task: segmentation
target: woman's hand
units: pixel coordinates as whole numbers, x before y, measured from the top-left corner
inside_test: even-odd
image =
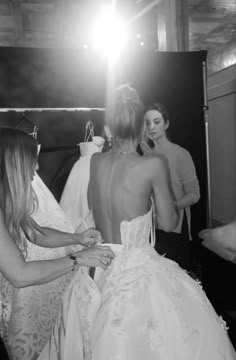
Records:
[[[93,228],[89,228],[89,229],[79,234],[75,233],[74,236],[76,240],[75,241],[79,244],[83,246],[89,247],[102,243],[103,241],[101,234],[99,231]]]
[[[79,267],[80,266],[95,267],[100,267],[106,270],[107,268],[111,263],[115,255],[109,246],[95,246],[88,248],[84,248],[84,249],[74,254],[77,258]]]
[[[148,156],[151,155],[152,151],[152,150],[148,144],[146,139],[142,139],[141,143],[140,144],[141,150],[142,148],[143,154],[144,156]]]

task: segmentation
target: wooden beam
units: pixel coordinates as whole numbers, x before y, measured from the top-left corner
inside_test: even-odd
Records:
[[[158,50],[163,51],[188,51],[189,47],[188,45],[189,41],[188,16],[188,7],[187,0],[162,0],[158,6],[157,17],[157,30],[158,46]]]

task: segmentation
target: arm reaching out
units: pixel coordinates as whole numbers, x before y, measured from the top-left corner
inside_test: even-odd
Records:
[[[83,232],[79,233],[69,233],[50,228],[41,227],[37,226],[41,232],[37,234],[36,239],[36,244],[39,246],[51,248],[57,247],[61,247],[71,245],[77,245],[79,244],[83,246],[92,246],[102,242],[101,233],[97,230],[93,228],[90,228]]]
[[[10,235],[5,225],[1,210],[0,213],[0,272],[17,288],[46,283],[55,279],[65,274],[74,269],[74,262],[67,256],[57,259],[50,260],[32,261],[26,262],[21,252]],[[99,266],[105,269],[109,266],[114,256],[114,254],[108,246],[93,246],[93,247],[76,252],[73,254],[77,259],[79,266]]]

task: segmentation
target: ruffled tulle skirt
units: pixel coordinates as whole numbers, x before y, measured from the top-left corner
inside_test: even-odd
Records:
[[[157,254],[150,245],[125,252],[122,245],[112,245],[113,249],[117,255],[108,270],[104,271],[100,270],[96,271],[94,280],[90,278],[86,268],[80,269],[77,273],[65,294],[61,313],[57,320],[52,337],[39,358],[39,360],[163,360],[230,360],[236,359],[236,355],[228,336],[225,322],[215,312],[202,289],[200,284],[194,280],[175,263]]]

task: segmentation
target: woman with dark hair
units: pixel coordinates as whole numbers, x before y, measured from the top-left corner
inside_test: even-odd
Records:
[[[169,140],[167,134],[170,123],[168,111],[163,104],[156,102],[147,107],[144,115],[145,127],[145,141],[141,145],[145,154],[161,156],[165,159],[170,173],[170,180],[173,191],[175,205],[180,214],[178,223],[171,233],[167,233],[163,228],[161,223],[156,223],[157,229],[156,233],[157,239],[155,248],[160,254],[164,254],[171,259],[176,261],[184,268],[190,270],[190,251],[191,227],[190,207],[199,201],[200,195],[199,185],[194,164],[190,153],[185,149]],[[149,148],[148,144],[150,140],[153,146]]]
[[[176,226],[178,219],[169,187],[166,166],[161,158],[140,156],[135,150],[141,139],[143,130],[143,114],[141,102],[135,90],[128,85],[117,88],[107,107],[107,122],[113,137],[113,147],[111,152],[93,154],[91,161],[90,181],[88,191],[89,205],[93,212],[96,226],[102,233],[105,241],[109,243],[116,255],[109,268],[101,273],[96,270],[94,280],[88,274],[78,274],[72,281],[70,288],[66,291],[62,311],[50,342],[37,360],[52,360],[57,359],[70,360],[184,360],[235,359],[235,352],[226,333],[224,323],[216,314],[198,283],[194,280],[174,262],[158,254],[154,249],[154,240],[152,228],[153,218],[162,224],[165,231],[172,231]]]
[[[0,252],[0,273],[16,288],[38,285],[50,282],[69,273],[78,266],[99,266],[105,269],[110,263],[113,257],[113,253],[109,247],[92,246],[101,240],[100,232],[92,228],[78,234],[64,232],[49,228],[40,226],[33,220],[32,216],[35,206],[37,206],[37,199],[31,186],[31,184],[38,166],[37,159],[37,142],[34,138],[23,131],[5,128],[1,128],[0,133]],[[79,244],[88,247],[80,251],[76,251],[71,254],[62,256],[61,258],[35,261],[27,261],[28,241],[40,246],[52,248]],[[19,353],[21,338],[15,344],[13,359],[23,359],[25,355],[26,349],[22,347],[23,353]],[[30,341],[24,346],[30,348],[29,353],[36,358],[37,352]],[[28,338],[32,336],[37,344],[38,333],[28,334]],[[36,315],[40,318],[44,314],[40,312]],[[16,326],[12,331],[16,331]]]

